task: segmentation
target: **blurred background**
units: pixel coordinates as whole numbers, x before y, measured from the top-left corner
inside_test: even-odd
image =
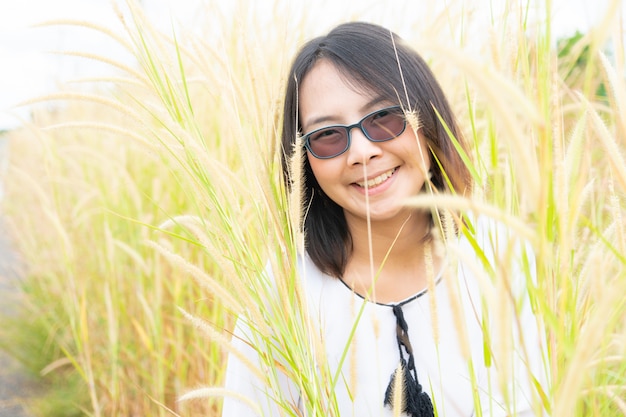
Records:
[[[22,0],[18,2],[7,0],[0,0],[0,93],[0,130],[6,130],[20,124],[20,119],[29,117],[29,106],[14,106],[31,98],[54,91],[62,84],[77,78],[101,76],[111,71],[110,67],[94,60],[63,55],[53,52],[70,51],[93,52],[131,64],[133,59],[115,43],[104,36],[74,27],[61,26],[34,27],[38,24],[64,19],[84,20],[110,28],[120,28],[120,23],[113,10],[111,0]],[[607,0],[552,0],[554,39],[571,36],[577,31],[584,33],[597,21],[606,7]],[[201,0],[145,0],[140,2],[149,18],[160,29],[170,33],[173,27],[192,32],[208,2]],[[351,0],[333,3],[336,11],[329,11],[326,4],[325,12],[338,17],[367,11],[367,2]],[[467,3],[478,10],[492,8],[492,0],[480,0]],[[292,0],[294,7],[311,8],[311,13],[319,13],[307,0]],[[220,6],[227,12],[230,2],[221,2]],[[433,6],[417,1],[416,8]],[[269,3],[273,1],[261,0],[256,4]],[[393,19],[393,6],[390,1],[391,17]],[[257,7],[270,12],[271,8]],[[441,2],[441,7],[445,7],[446,2]]]

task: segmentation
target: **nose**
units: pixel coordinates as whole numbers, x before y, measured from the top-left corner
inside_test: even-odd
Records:
[[[348,151],[348,158],[347,162],[351,165],[360,164],[367,164],[372,159],[378,156],[383,152],[380,146],[381,142],[374,142],[368,139],[359,127],[354,127],[349,131],[350,143]]]

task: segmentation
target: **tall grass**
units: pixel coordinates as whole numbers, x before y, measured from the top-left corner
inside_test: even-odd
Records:
[[[215,415],[219,412],[222,381],[229,334],[236,314],[249,316],[257,343],[270,353],[256,371],[271,388],[282,369],[300,386],[310,415],[336,415],[332,386],[338,382],[327,368],[320,344],[310,333],[293,266],[303,237],[298,232],[298,195],[288,196],[280,181],[278,134],[283,79],[292,54],[302,41],[344,19],[363,17],[397,30],[427,58],[451,99],[473,151],[468,161],[479,186],[472,200],[438,200],[436,204],[458,205],[499,218],[532,242],[538,261],[538,285],[529,285],[532,303],[545,323],[551,379],[544,400],[554,416],[626,416],[626,238],[624,200],[626,192],[626,98],[623,33],[618,1],[612,2],[601,21],[563,56],[557,56],[549,6],[513,2],[507,10],[473,11],[454,1],[445,11],[417,14],[403,13],[397,2],[339,16],[322,29],[318,14],[276,0],[271,27],[256,7],[241,1],[232,15],[215,14],[216,4],[202,10],[199,32],[160,33],[132,1],[119,8],[127,32],[120,34],[82,22],[55,22],[99,31],[115,39],[136,57],[137,67],[117,65],[119,77],[85,81],[91,92],[63,91],[41,100],[64,104],[57,111],[41,110],[22,128],[11,133],[11,157],[4,208],[13,227],[15,241],[27,267],[23,283],[23,313],[16,319],[4,318],[5,347],[43,376],[50,393],[32,406],[37,415]],[[261,273],[270,264],[276,280],[268,283]],[[608,95],[595,96],[601,83]],[[586,66],[575,66],[584,55]],[[611,44],[612,56],[603,51]]]

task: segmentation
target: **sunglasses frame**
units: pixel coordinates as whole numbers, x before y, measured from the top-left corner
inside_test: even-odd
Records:
[[[407,121],[403,116],[403,127],[399,133],[387,139],[379,140],[371,138],[367,132],[363,127],[363,122],[372,116],[376,115],[378,113],[391,110],[402,110],[401,105],[394,105],[374,111],[366,115],[357,123],[349,125],[341,125],[341,124],[325,126],[314,130],[302,136],[302,140],[304,140],[304,145],[309,152],[317,159],[330,159],[338,156],[346,152],[350,148],[351,142],[351,130],[358,127],[367,139],[373,142],[385,142],[393,139],[401,135],[406,129]],[[313,151],[310,144],[310,137],[314,134],[323,130],[329,129],[331,128],[341,128],[347,132],[347,139],[345,148],[341,152],[328,156],[320,156]]]

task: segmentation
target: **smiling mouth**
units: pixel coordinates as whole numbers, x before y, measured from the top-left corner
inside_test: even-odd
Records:
[[[360,182],[356,182],[357,185],[363,188],[373,188],[377,186],[382,183],[390,177],[396,172],[397,168],[398,167],[396,167],[378,176],[367,181]]]

